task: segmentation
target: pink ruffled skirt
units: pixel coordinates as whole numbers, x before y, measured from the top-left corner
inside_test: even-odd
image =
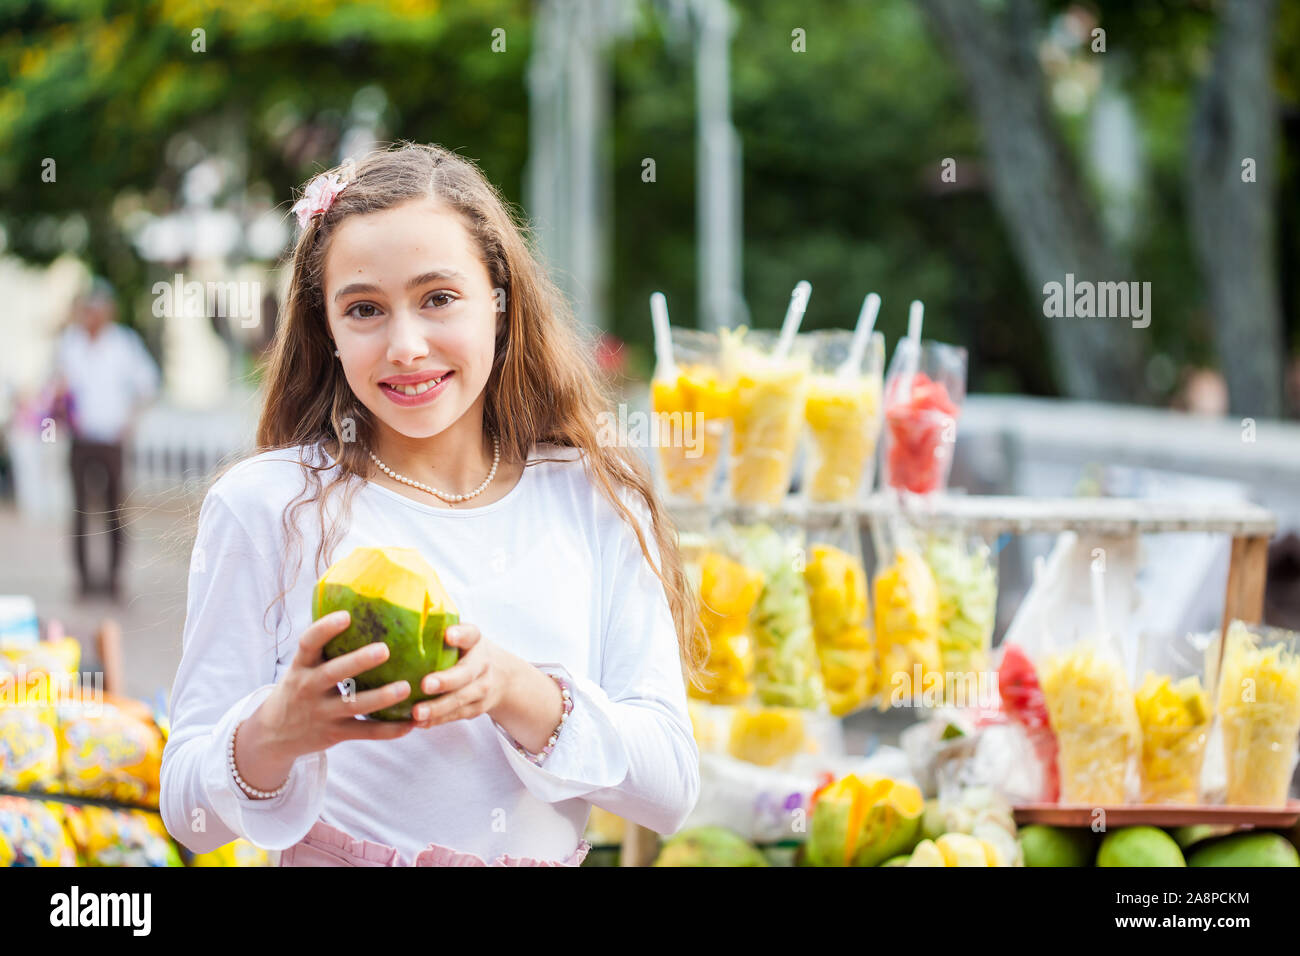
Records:
[[[540,860],[501,855],[489,863],[478,855],[432,844],[419,852],[413,861],[405,860],[396,848],[367,840],[358,840],[341,830],[318,820],[303,840],[281,853],[279,866],[349,866],[370,867],[393,866],[580,866],[590,849],[590,844],[583,839],[575,851],[563,860]]]

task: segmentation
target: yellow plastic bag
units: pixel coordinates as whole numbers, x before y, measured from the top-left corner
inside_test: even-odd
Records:
[[[178,851],[158,814],[142,810],[120,810],[88,805],[68,808],[66,817],[69,831],[76,843],[82,866],[121,866],[178,867],[183,865]]]
[[[80,660],[80,643],[71,637],[60,640],[0,647],[0,787],[22,791],[54,793],[62,792],[57,733],[57,701],[69,690]]]
[[[77,860],[75,848],[64,825],[64,807],[56,801],[44,801],[22,797],[0,796],[0,867],[16,866],[27,867],[50,867],[77,866]]]
[[[106,798],[144,807],[157,808],[160,783],[160,769],[164,740],[147,707],[137,701],[106,695],[96,708],[84,703],[60,706],[58,731],[60,759],[66,792],[82,796]]]

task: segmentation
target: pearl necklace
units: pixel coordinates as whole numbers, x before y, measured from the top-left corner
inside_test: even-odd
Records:
[[[493,479],[497,471],[500,457],[499,436],[493,435],[494,449],[494,459],[490,470],[487,476],[477,489],[467,494],[457,495],[448,494],[438,490],[426,484],[418,482],[396,473],[385,464],[371,451],[370,456],[379,468],[392,479],[436,496],[450,503],[459,502],[471,499],[482,493]]]

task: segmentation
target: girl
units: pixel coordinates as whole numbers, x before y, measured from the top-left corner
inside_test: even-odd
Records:
[[[254,455],[215,481],[203,502],[190,577],[183,655],[171,696],[171,730],[162,765],[162,816],[170,833],[197,853],[240,837],[281,855],[281,865],[578,865],[586,855],[585,826],[592,804],[664,834],[678,830],[699,796],[698,753],[686,707],[684,678],[695,679],[705,650],[674,534],[638,453],[598,442],[598,416],[610,405],[581,336],[498,193],[473,164],[439,147],[400,143],[314,180],[295,209],[303,228],[294,250],[285,318],[277,332]],[[357,719],[410,696],[406,682],[347,696],[337,686],[387,658],[381,641],[326,662],[321,648],[349,625],[346,611],[311,622],[311,588],[327,566],[359,546],[416,548],[436,570],[462,617],[446,638],[462,650],[457,665],[422,679],[421,690],[441,696],[419,703],[407,723]]]

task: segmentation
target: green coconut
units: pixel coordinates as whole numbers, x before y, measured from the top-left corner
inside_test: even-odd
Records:
[[[356,692],[379,688],[396,681],[406,680],[412,690],[406,699],[368,715],[381,720],[410,720],[414,704],[440,695],[423,693],[420,685],[427,674],[449,668],[459,660],[460,650],[445,643],[445,631],[460,620],[458,612],[433,569],[415,549],[363,547],[332,565],[319,580],[313,594],[313,620],[343,609],[351,615],[348,628],[330,640],[323,649],[324,658],[332,659],[379,641],[389,647],[388,660],[355,676]]]

